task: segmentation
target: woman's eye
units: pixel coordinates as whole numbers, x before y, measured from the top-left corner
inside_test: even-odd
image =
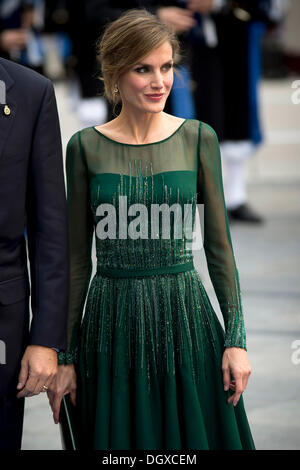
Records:
[[[134,70],[139,73],[145,73],[143,72],[148,70],[147,67],[140,67]],[[162,67],[167,70],[169,70],[172,66],[173,68],[173,64],[168,64]]]

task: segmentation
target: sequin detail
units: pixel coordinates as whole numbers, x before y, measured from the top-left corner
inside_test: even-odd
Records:
[[[115,279],[99,274],[95,275],[91,283],[79,337],[78,355],[83,359],[86,376],[90,378],[97,374],[97,365],[102,354],[111,368],[113,376],[129,376],[132,369],[143,375],[146,369],[148,380],[148,393],[151,388],[151,377],[156,375],[175,374],[179,364],[185,366],[194,382],[198,382],[200,373],[206,374],[207,361],[214,360],[219,367],[222,354],[221,343],[226,347],[238,345],[245,348],[245,333],[240,298],[238,274],[236,278],[235,291],[229,292],[227,298],[233,300],[221,306],[225,321],[226,336],[214,312],[199,275],[195,269],[183,273],[156,275],[140,278]],[[186,245],[192,241],[183,233],[181,238],[175,238],[174,214],[170,216],[171,237],[164,239],[159,226],[154,239],[150,237],[151,223],[148,227],[148,238],[104,239],[96,238],[97,267],[113,269],[143,269],[170,266],[193,261],[193,253]],[[197,197],[196,188],[192,185],[189,193],[181,194],[180,188],[168,187],[163,173],[154,177],[151,162],[134,159],[129,162],[129,175],[120,174],[117,189],[112,195],[112,203],[119,214],[119,196],[127,196],[128,205],[142,203],[151,212],[151,204],[180,204],[184,217],[184,204],[190,204],[192,208],[192,226],[194,226]],[[95,228],[100,219],[97,215],[97,209],[102,200],[101,183],[94,186],[91,198]],[[61,360],[77,361],[77,350],[68,352]],[[120,222],[117,218],[117,234]]]
[[[185,236],[184,229],[184,216],[187,212],[188,205],[190,205],[193,216],[190,224],[194,225],[195,210],[197,202],[197,194],[190,190],[190,197],[181,196],[179,188],[176,195],[173,187],[168,187],[164,180],[164,174],[159,175],[159,180],[154,182],[151,162],[145,165],[144,176],[142,172],[141,161],[134,158],[133,162],[129,162],[129,176],[120,173],[120,183],[112,198],[117,215],[120,209],[119,196],[127,196],[128,207],[133,204],[143,204],[147,209],[150,220],[151,208],[153,204],[166,204],[170,209],[170,238],[163,239],[161,224],[155,234],[151,233],[151,223],[148,224],[148,238],[141,238],[137,239],[129,238],[123,239],[117,238],[113,240],[109,239],[96,239],[97,264],[106,268],[121,268],[128,269],[167,266],[180,263],[185,263],[193,260],[192,250],[186,250],[186,243],[192,241]],[[174,214],[171,209],[173,204],[177,204],[181,206],[182,228],[182,238],[175,238],[174,233]],[[92,209],[96,225],[100,219],[96,214],[97,209],[101,201],[101,189],[99,185],[93,199]],[[119,233],[120,220],[116,219],[116,233]],[[129,216],[126,223],[130,222]],[[159,198],[161,193],[163,199]]]
[[[91,286],[86,311],[81,330],[81,344],[80,353],[84,359],[87,377],[93,377],[97,370],[94,365],[99,359],[99,354],[104,354],[112,370],[113,376],[128,375],[132,369],[142,374],[147,370],[149,394],[151,387],[151,377],[156,375],[175,374],[178,364],[185,365],[190,372],[194,382],[199,379],[199,374],[205,372],[206,361],[215,354],[215,360],[219,360],[221,352],[218,347],[218,340],[211,326],[216,320],[212,317],[210,304],[196,270],[192,270],[184,273],[149,277],[141,279],[115,279],[99,276],[94,277]],[[212,346],[210,352],[203,349],[202,345],[208,343]]]

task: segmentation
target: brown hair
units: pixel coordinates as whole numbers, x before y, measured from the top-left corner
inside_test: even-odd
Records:
[[[97,43],[97,58],[100,63],[103,76],[98,78],[104,82],[104,95],[114,106],[114,113],[115,107],[121,100],[120,94],[114,92],[114,87],[117,82],[119,77],[155,49],[168,40],[172,48],[174,63],[178,63],[180,59],[180,44],[175,34],[154,15],[150,13],[145,9],[130,9],[124,13],[116,20],[106,25],[104,32]],[[181,74],[174,68],[174,72],[179,75]]]

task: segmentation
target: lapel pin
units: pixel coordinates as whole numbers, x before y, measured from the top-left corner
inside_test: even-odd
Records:
[[[10,106],[5,105],[4,108],[4,114],[8,116],[9,114],[10,116],[11,111],[9,107]]]

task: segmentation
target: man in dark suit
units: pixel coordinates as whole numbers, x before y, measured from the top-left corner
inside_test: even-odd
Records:
[[[67,313],[69,265],[68,254],[67,217],[60,130],[54,91],[50,81],[34,71],[8,60],[0,58],[0,266],[0,449],[20,449],[23,423],[24,397],[30,397],[46,390],[56,375],[57,369],[57,351],[66,348],[66,317]],[[29,329],[29,298],[31,290],[32,321]],[[27,264],[27,252],[30,266],[30,285]]]

